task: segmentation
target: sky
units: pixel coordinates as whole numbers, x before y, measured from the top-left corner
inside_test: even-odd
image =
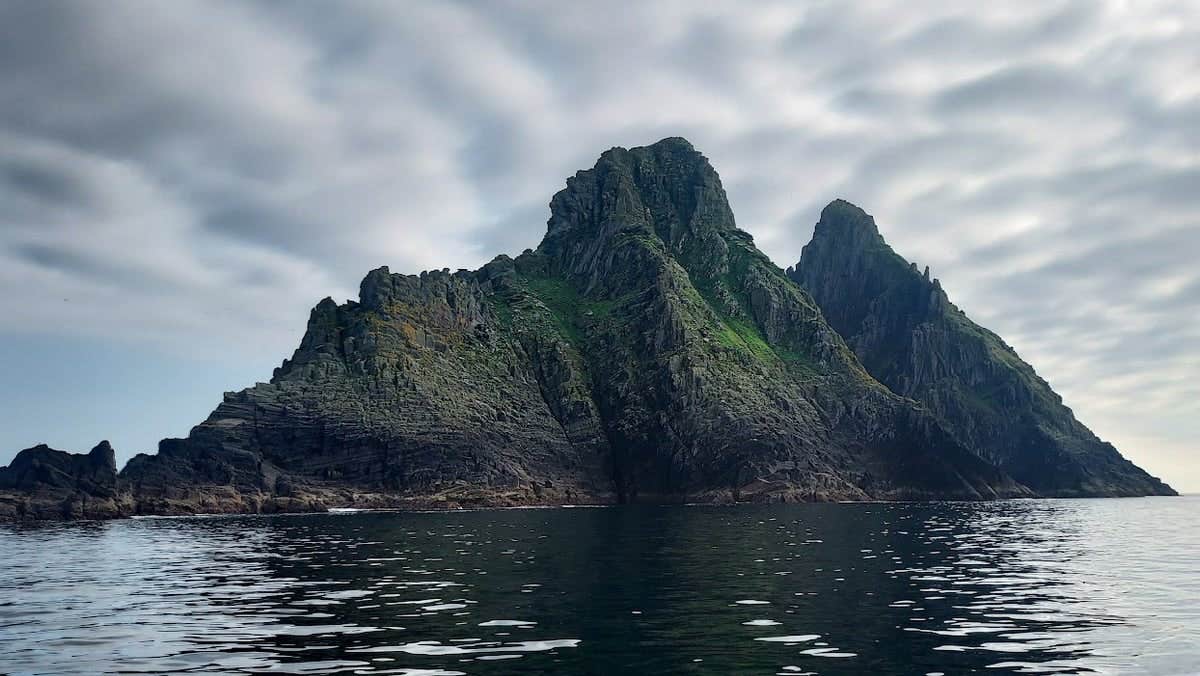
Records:
[[[431,2],[0,2],[0,465],[35,442],[78,452],[109,438],[122,459],[154,449],[158,438],[185,435],[230,391],[265,380],[299,342],[310,308],[322,297],[354,298],[363,274],[383,264],[397,272],[478,267],[496,255],[538,245],[553,193],[606,149],[683,135],[711,160],[723,180],[739,224],[783,268],[797,261],[823,205],[839,196],[866,208],[897,252],[933,270],[960,308],[999,334],[1044,376],[1086,424],[1136,462],[1184,492],[1200,489],[1200,2],[1129,1],[970,3],[920,2]]]

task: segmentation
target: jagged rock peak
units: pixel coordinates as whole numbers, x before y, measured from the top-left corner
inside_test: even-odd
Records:
[[[682,158],[698,159],[707,164],[707,160],[703,156],[685,137],[666,137],[654,143],[643,146],[636,146],[629,149],[619,146],[615,146],[602,153],[602,157],[611,153],[632,153],[647,152],[662,156],[671,155]]]
[[[81,481],[115,484],[116,478],[115,452],[108,441],[102,441],[86,454],[76,454],[52,448],[43,443],[20,451],[7,467],[0,467],[0,488],[17,486],[27,488],[37,485],[69,487]]]
[[[707,159],[682,138],[673,137],[645,147],[611,149],[602,154],[593,168],[576,173],[551,200],[547,233],[536,253],[543,257],[549,273],[572,278],[589,290],[601,285],[619,259],[627,262],[617,267],[627,271],[638,264],[616,250],[635,240],[680,260],[691,261],[689,269],[720,268],[727,254],[727,237],[738,236],[749,238],[738,230],[719,176]]]
[[[116,465],[115,452],[108,440],[102,440],[96,446],[92,448],[88,455],[93,464],[108,468],[115,473],[116,471]]]
[[[376,309],[380,308],[391,286],[391,274],[388,266],[382,266],[367,273],[360,284],[360,302],[367,308]]]
[[[652,158],[660,167],[675,167],[692,171],[712,171],[711,165],[706,157],[701,153],[687,140],[681,137],[666,137],[650,145],[630,148],[615,146],[602,153],[593,169],[607,163],[614,163],[629,166],[633,160]],[[576,174],[585,173],[587,169]]]
[[[615,147],[603,153],[591,169],[577,172],[551,200],[547,239],[551,240],[564,235],[597,235],[603,233],[602,225],[609,220],[618,220],[627,226],[647,225],[666,243],[674,242],[686,234],[678,225],[688,228],[711,227],[730,229],[734,227],[734,220],[718,175],[706,157],[683,138],[671,137],[650,145],[628,149]],[[673,222],[678,226],[673,229],[668,225]]]
[[[840,198],[832,201],[822,210],[820,219],[815,227],[813,241],[829,240],[839,246],[852,246],[863,247],[869,245],[883,245],[884,241],[872,216],[853,203]]]

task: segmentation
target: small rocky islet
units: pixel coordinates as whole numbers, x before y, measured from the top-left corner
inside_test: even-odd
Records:
[[[738,229],[716,171],[685,139],[668,138],[646,147],[610,149],[551,199],[547,234],[536,250],[496,258],[478,270],[397,275],[383,267],[366,274],[357,301],[322,300],[312,311],[301,344],[267,382],[230,394],[184,439],[163,439],[155,454],[138,454],[119,471],[107,441],[82,456],[40,446],[21,451],[0,474],[0,520],[107,518],[137,515],[322,511],[331,508],[436,508],[641,502],[751,502],[1173,495],[1171,487],[1140,469],[1078,422],[1056,393],[1001,338],[972,322],[951,302],[939,283],[891,250],[866,212],[840,199],[825,208],[798,265],[782,270],[756,248],[750,235]]]

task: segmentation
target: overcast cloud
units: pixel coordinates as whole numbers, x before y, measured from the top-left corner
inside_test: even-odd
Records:
[[[363,273],[384,263],[397,271],[480,266],[494,255],[536,246],[544,229],[550,195],[606,148],[683,134],[711,159],[724,181],[740,224],[781,267],[795,263],[823,204],[842,196],[869,210],[897,251],[934,271],[960,307],[1005,338],[1048,379],[1085,422],[1136,461],[1184,490],[1200,487],[1200,3],[1030,1],[1000,9],[949,10],[951,3],[493,2],[192,3],[174,2],[4,2],[0,11],[0,347],[61,338],[64,354],[39,349],[38,360],[68,359],[84,340],[127,355],[174,355],[195,363],[251,364],[226,389],[269,378],[267,363],[291,354],[312,305],[322,297],[353,298]],[[12,382],[0,392],[1,461],[45,435],[11,405],[24,396]],[[150,416],[136,429],[108,433],[126,457],[151,438],[187,433]],[[110,400],[130,409],[145,407],[153,387],[123,383]],[[77,411],[56,412],[68,430]]]

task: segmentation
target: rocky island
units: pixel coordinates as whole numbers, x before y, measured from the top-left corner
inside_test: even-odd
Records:
[[[949,301],[941,286],[890,250],[865,212],[840,199],[827,206],[798,266],[786,271],[773,264],[737,226],[715,169],[686,140],[672,137],[646,147],[610,149],[552,198],[547,233],[539,246],[514,258],[499,256],[480,269],[401,275],[380,267],[363,278],[358,301],[321,300],[312,311],[302,343],[267,382],[227,395],[185,439],[163,439],[155,454],[136,455],[119,473],[107,441],[83,457],[40,446],[22,451],[0,474],[0,519],[107,518],[137,514],[315,511],[336,507],[445,507],[588,503],[979,499],[1016,497],[1170,495],[1174,491],[1124,458],[1077,421],[1058,395],[997,336],[973,323]]]

